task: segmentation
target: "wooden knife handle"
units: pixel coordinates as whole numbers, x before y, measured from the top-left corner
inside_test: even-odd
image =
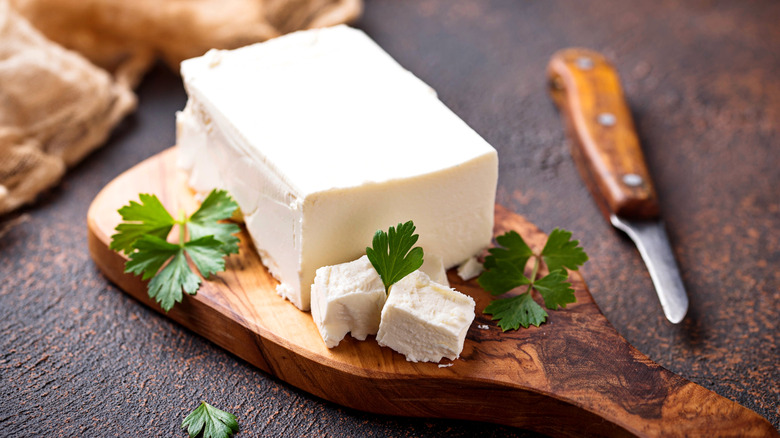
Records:
[[[551,96],[566,120],[567,129],[572,139],[572,155],[583,177],[597,202],[607,216],[612,213],[622,217],[637,219],[649,219],[657,217],[659,212],[656,194],[643,156],[630,112],[625,100],[617,72],[605,57],[597,52],[576,48],[571,48],[555,52],[548,65],[548,77]]]

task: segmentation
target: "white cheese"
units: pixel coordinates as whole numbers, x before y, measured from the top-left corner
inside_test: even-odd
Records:
[[[424,253],[424,264],[418,269],[427,275],[433,281],[447,287],[450,287],[442,257],[437,255]]]
[[[354,260],[364,253],[375,231],[413,219],[425,253],[440,254],[447,269],[490,245],[498,167],[496,151],[437,99],[431,88],[405,70],[361,31],[342,26],[296,33],[231,51],[215,51],[183,62],[181,70],[189,100],[184,111],[177,114],[177,140],[180,166],[189,172],[189,183],[196,191],[205,192],[217,187],[229,190],[245,215],[246,226],[264,263],[281,283],[277,291],[305,311],[310,308],[310,288],[317,268]]]
[[[388,298],[382,311],[380,326],[377,335],[377,340],[380,345],[387,346],[404,355],[408,361],[416,362],[421,361],[439,362],[444,357],[454,360],[460,355],[468,329],[475,317],[475,302],[471,297],[431,281],[428,276],[418,270],[410,274],[391,286]]]
[[[471,279],[476,277],[482,273],[484,269],[483,265],[475,257],[471,257],[459,265],[457,272],[458,275],[462,280],[467,281]]]
[[[386,292],[382,281],[366,255],[354,261],[333,266],[327,266],[317,269],[314,283],[311,288],[311,308],[312,316],[324,341],[329,348],[336,347],[349,331],[357,340],[365,340],[367,335],[375,335],[379,328],[381,311],[386,299]]]

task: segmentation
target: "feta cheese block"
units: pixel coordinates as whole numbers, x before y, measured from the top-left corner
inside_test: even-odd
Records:
[[[375,335],[379,328],[381,312],[386,299],[386,292],[382,281],[366,255],[354,261],[333,266],[327,266],[317,269],[314,282],[311,288],[311,313],[321,335],[329,349],[338,345],[348,332],[357,340],[365,340],[367,335]]]
[[[407,71],[362,32],[345,26],[292,33],[269,41],[230,51],[215,50],[182,63],[181,71],[189,99],[184,110],[177,114],[177,139],[180,167],[188,171],[190,187],[201,193],[217,188],[226,189],[239,204],[254,245],[271,274],[281,282],[276,291],[304,310],[310,309],[310,288],[317,268],[357,259],[371,242],[374,232],[413,219],[420,237],[418,243],[428,253],[441,255],[447,269],[487,247],[491,240],[498,165],[496,151],[438,99],[432,89]]]
[[[434,282],[425,274],[418,270],[408,275],[390,287],[389,294],[382,311],[380,325],[376,340],[380,345],[387,346],[404,355],[408,361],[438,362],[445,357],[453,360],[460,356],[468,329],[475,317],[475,302],[471,297]]]

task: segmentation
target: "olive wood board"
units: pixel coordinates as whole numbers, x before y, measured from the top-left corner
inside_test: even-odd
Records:
[[[492,298],[474,280],[463,282],[452,270],[447,274],[452,287],[475,298],[477,312],[459,359],[440,363],[412,363],[391,349],[379,346],[372,335],[364,342],[347,336],[335,349],[326,348],[309,313],[301,311],[275,293],[277,283],[262,264],[245,230],[240,233],[240,253],[226,258],[226,270],[204,281],[196,296],[187,295],[166,314],[147,294],[146,284],[139,277],[124,273],[125,257],[109,249],[110,236],[121,219],[116,210],[143,193],[155,193],[170,211],[195,211],[197,203],[176,163],[175,146],[146,160],[115,178],[95,197],[87,214],[89,254],[108,279],[139,301],[273,376],[312,394],[344,406],[370,412],[403,416],[449,418],[499,423],[558,436],[642,436],[727,435],[778,436],[771,424],[758,414],[666,370],[628,344],[602,315],[578,272],[569,276],[578,301],[561,310],[549,311],[548,321],[540,326],[504,332],[482,311]],[[521,216],[496,205],[495,235],[511,230],[519,232],[532,248],[540,248],[547,236]]]

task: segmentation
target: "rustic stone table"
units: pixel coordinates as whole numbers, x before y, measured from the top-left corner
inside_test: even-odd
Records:
[[[750,2],[536,1],[366,1],[365,15],[357,24],[406,67],[435,88],[445,103],[499,150],[500,160],[498,202],[527,217],[547,232],[558,226],[573,230],[592,259],[582,270],[592,294],[608,319],[628,341],[667,369],[746,406],[780,427],[778,320],[780,313],[780,80],[780,3],[767,0]],[[140,110],[120,125],[109,142],[70,172],[61,185],[30,206],[0,220],[0,436],[184,436],[178,424],[202,399],[237,414],[243,436],[527,436],[531,433],[495,425],[445,420],[395,418],[349,410],[313,397],[267,375],[146,308],[117,289],[98,272],[87,254],[85,216],[90,201],[105,184],[125,169],[175,143],[174,112],[183,108],[186,98],[178,76],[159,66],[140,85]],[[632,243],[604,221],[575,170],[561,123],[545,90],[545,65],[554,50],[577,45],[603,51],[619,69],[660,198],[662,213],[691,298],[688,316],[679,326],[665,320],[646,269]]]

